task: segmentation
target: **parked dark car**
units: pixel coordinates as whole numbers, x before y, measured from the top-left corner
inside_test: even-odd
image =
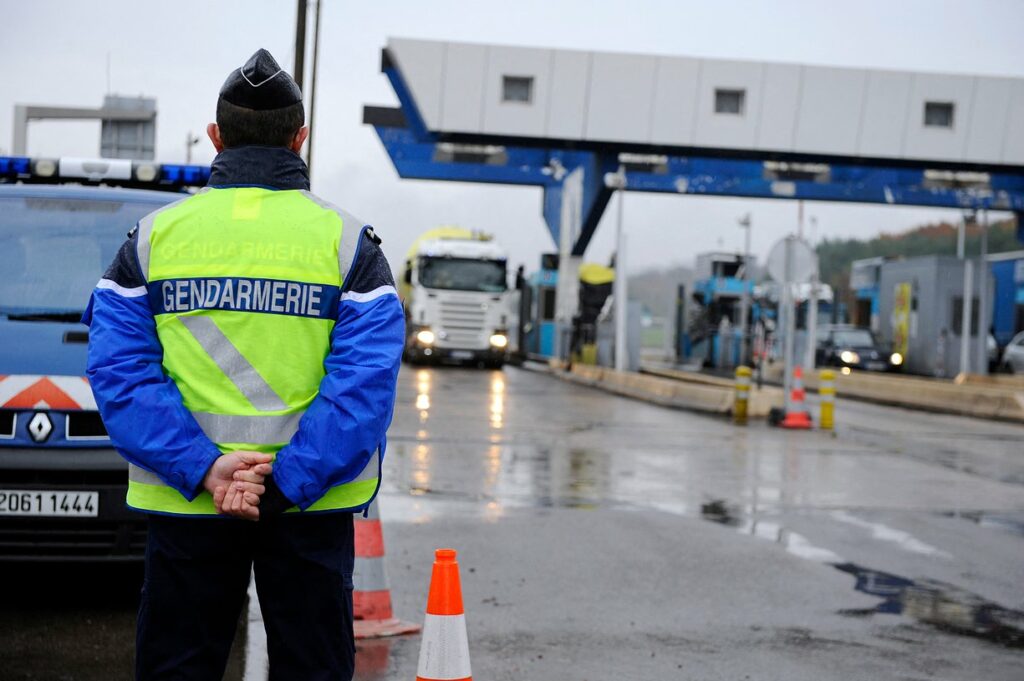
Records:
[[[1002,368],[1009,373],[1020,374],[1024,374],[1024,330],[1013,338],[1004,350],[1002,358]]]
[[[872,371],[899,371],[903,366],[904,358],[901,354],[883,346],[869,329],[850,325],[826,325],[818,328],[816,336],[816,361],[818,365]]]

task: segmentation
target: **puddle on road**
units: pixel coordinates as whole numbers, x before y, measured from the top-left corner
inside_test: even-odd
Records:
[[[979,638],[1010,648],[1024,649],[1024,612],[1008,609],[955,586],[934,580],[913,580],[850,563],[833,564],[836,569],[855,576],[855,590],[883,599],[875,608],[843,610],[839,613],[850,616],[865,616],[878,613],[904,615],[948,632]]]
[[[947,511],[939,514],[944,517],[964,519],[975,523],[981,527],[1000,529],[1020,536],[1024,536],[1024,523],[1021,519],[1004,515],[982,512]]]
[[[722,500],[711,500],[701,505],[701,518],[782,545],[788,552],[803,558],[828,565],[855,578],[854,590],[883,599],[873,608],[840,610],[841,615],[862,617],[878,614],[902,615],[947,632],[982,639],[1007,648],[1024,649],[1024,612],[1003,607],[971,592],[937,580],[922,579],[914,580],[851,563],[829,550],[813,545],[804,537],[772,522],[744,519],[735,507]],[[904,533],[853,518],[854,523],[879,533],[917,553],[930,553],[933,548]]]
[[[354,677],[354,681],[381,681],[387,678],[391,661],[391,649],[393,641],[387,638],[378,639],[357,640],[355,644],[356,650]]]

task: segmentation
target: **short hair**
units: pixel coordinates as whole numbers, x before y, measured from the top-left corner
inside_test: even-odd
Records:
[[[253,145],[268,146],[288,146],[296,133],[304,124],[304,107],[301,101],[282,108],[266,110],[257,110],[239,106],[231,103],[220,97],[217,102],[216,119],[225,148]]]

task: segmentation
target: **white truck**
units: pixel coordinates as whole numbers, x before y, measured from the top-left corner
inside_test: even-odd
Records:
[[[408,252],[400,279],[400,289],[406,313],[407,333],[404,359],[412,363],[443,362],[480,364],[492,368],[500,368],[508,358],[510,335],[515,323],[507,282],[507,255],[487,234],[456,227],[441,227],[429,231],[419,237]]]

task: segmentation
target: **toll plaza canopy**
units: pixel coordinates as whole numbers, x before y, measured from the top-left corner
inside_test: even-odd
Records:
[[[400,108],[365,107],[364,122],[374,126],[401,178],[536,185],[544,188],[544,217],[554,240],[578,257],[585,251],[614,188],[711,196],[736,196],[1024,211],[1024,79],[910,72],[474,44],[392,38],[382,52],[382,67],[399,100]]]

